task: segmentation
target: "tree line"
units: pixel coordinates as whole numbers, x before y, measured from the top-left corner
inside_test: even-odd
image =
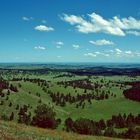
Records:
[[[102,119],[98,121],[94,121],[89,119],[81,118],[80,118],[76,120],[72,120],[71,118],[67,118],[65,121],[65,128],[67,132],[71,131],[79,134],[90,135],[107,136],[111,137],[128,138],[140,138],[140,128],[134,126],[140,126],[140,114],[139,114],[135,117],[131,114],[128,115],[128,117],[125,113],[123,116],[120,114],[117,116],[113,115],[111,119],[107,120],[106,121]],[[119,133],[115,131],[115,129],[119,129],[122,128],[127,128],[127,130]]]

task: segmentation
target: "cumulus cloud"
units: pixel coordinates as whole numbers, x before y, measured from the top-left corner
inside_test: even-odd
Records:
[[[86,33],[94,32],[94,29],[96,33],[96,30],[93,25],[93,24],[85,20],[81,17],[73,15],[70,15],[70,16],[66,14],[63,15],[65,16],[60,18],[67,22],[71,24],[72,25],[76,25],[76,27],[79,32]]]
[[[26,16],[22,17],[22,20],[27,21],[33,20],[33,17],[24,17]]]
[[[39,25],[37,26],[33,29],[44,32],[54,31],[54,28],[46,26],[47,25]]]
[[[95,52],[95,54],[101,54],[101,52]]]
[[[85,56],[96,57],[97,55],[93,53],[88,53],[84,54]]]
[[[130,30],[140,30],[140,20],[138,20],[133,17],[124,18],[120,18],[116,16],[115,16],[111,19],[104,19],[101,15],[94,13],[92,13],[87,15],[89,19],[89,20],[84,19],[82,16],[71,15],[63,14],[64,15],[60,18],[64,21],[67,22],[76,27],[76,28],[79,32],[86,33],[104,33],[114,35],[120,36],[124,36],[126,35],[125,31]]]
[[[93,53],[97,55],[97,56],[99,55],[102,56],[100,55],[108,57],[111,55],[109,54],[104,52],[100,52],[97,51]]]
[[[140,30],[139,32],[137,31],[133,31],[129,30],[131,31],[126,31],[127,34],[135,35],[136,36],[140,36]]]
[[[132,51],[125,51],[126,54],[132,54]]]
[[[117,48],[116,48],[112,50],[97,51],[93,52],[85,53],[84,56],[93,57],[109,57],[107,58],[121,57],[121,58],[124,57],[122,58],[128,57],[126,58],[131,57],[140,57],[140,52],[138,51],[125,50],[121,50]]]
[[[123,51],[117,48],[116,48],[114,52],[114,56],[115,55],[119,57],[129,57],[138,56],[136,52],[129,50],[123,50]]]
[[[114,50],[118,53],[122,53],[122,50],[121,50],[117,48]]]
[[[103,52],[93,52],[97,55],[98,55],[102,56],[100,55],[108,57],[110,56],[110,54]]]
[[[115,57],[118,58],[118,57],[123,58],[127,58],[132,57],[130,58],[135,57],[140,57],[140,52],[138,51],[125,50],[121,50],[118,48],[116,48],[112,50],[108,50],[98,51],[85,53],[84,56],[93,57],[100,57],[98,58],[102,57],[115,58]]]
[[[61,45],[61,46],[65,44],[61,41],[56,42],[57,45]]]
[[[37,46],[35,47],[34,48],[34,49],[39,50],[46,50],[46,48],[42,46]]]
[[[116,52],[120,52],[121,54],[122,51],[120,49],[116,48],[116,50],[115,48]]]
[[[114,45],[114,42],[108,40],[102,39],[103,40],[90,41],[89,42],[94,45],[100,46],[107,45]]]
[[[56,48],[60,49],[64,44],[62,41],[57,41],[59,42],[55,42],[56,46]]]
[[[72,45],[74,49],[79,49],[81,47],[79,45],[75,44]]]

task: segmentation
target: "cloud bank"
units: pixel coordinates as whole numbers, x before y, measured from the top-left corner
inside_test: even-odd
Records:
[[[72,15],[62,14],[64,15],[60,18],[64,21],[67,22],[75,27],[78,32],[85,33],[103,33],[112,35],[121,36],[125,36],[127,33],[132,34],[137,34],[136,32],[134,33],[134,32],[132,33],[132,30],[140,30],[140,20],[134,19],[136,18],[129,16],[131,17],[125,18],[127,17],[121,18],[115,16],[110,19],[106,19],[104,18],[100,15],[95,13],[90,13],[92,14],[87,14],[87,17],[89,20],[86,19],[81,16]],[[130,32],[127,32],[128,31]]]

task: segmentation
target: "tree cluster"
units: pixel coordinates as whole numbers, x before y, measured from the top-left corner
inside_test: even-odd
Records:
[[[98,100],[102,100],[110,98],[108,97],[110,96],[106,93],[104,92],[100,93],[102,94],[96,95],[93,93],[88,93],[78,94],[75,96],[74,96],[70,94],[65,95],[62,93],[56,92],[58,93],[54,93],[50,91],[49,90],[49,94],[52,99],[52,102],[56,103],[56,105],[65,106],[67,102],[71,104],[74,103],[78,103],[79,105],[77,106],[82,106],[82,102],[83,104],[86,100],[87,101],[91,104],[93,99]]]
[[[140,129],[139,129],[134,126],[140,126],[140,114],[139,114],[135,117],[131,114],[130,113],[127,117],[125,113],[123,116],[120,114],[117,116],[112,116],[112,119],[106,121],[102,119],[97,122],[98,121],[95,121],[88,119],[81,118],[74,121],[70,118],[67,118],[65,121],[65,125],[66,131],[70,131],[81,134],[90,135],[99,135],[113,137],[130,138],[140,138]],[[114,130],[117,128],[127,128],[127,131],[118,133]]]
[[[131,83],[132,87],[130,89],[124,90],[124,92],[123,93],[126,98],[132,100],[140,102],[140,82],[133,82]]]

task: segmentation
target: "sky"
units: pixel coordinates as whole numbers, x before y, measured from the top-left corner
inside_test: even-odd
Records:
[[[119,62],[123,63],[128,62],[140,63],[140,0],[0,0],[0,62],[40,62],[44,63],[51,62],[111,62],[117,63]]]

